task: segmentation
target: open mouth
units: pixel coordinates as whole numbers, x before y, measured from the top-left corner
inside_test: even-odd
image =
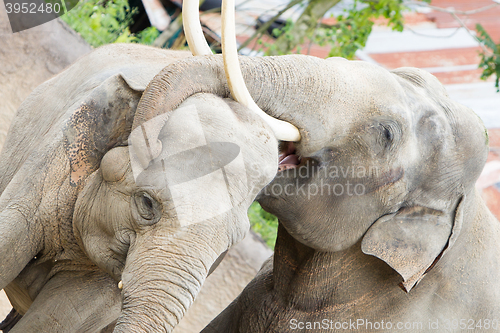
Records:
[[[279,161],[278,172],[286,170],[295,168],[299,165],[301,161],[300,157],[295,153],[297,153],[296,148],[293,142],[288,142],[282,141],[284,142],[280,142],[279,149],[280,153],[279,154]]]

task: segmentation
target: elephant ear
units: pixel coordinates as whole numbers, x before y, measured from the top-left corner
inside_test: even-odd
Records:
[[[372,255],[382,260],[402,276],[403,280],[401,287],[408,293],[453,245],[461,229],[463,214],[464,197],[462,197],[455,211],[449,214],[420,206],[404,208],[394,214],[384,216],[375,222],[366,233],[362,241],[361,248],[365,254]]]
[[[143,92],[150,81],[161,68],[150,69],[138,67],[133,69],[125,68],[121,72],[107,78],[102,83],[92,90],[77,104],[64,128],[64,146],[70,162],[70,184],[77,187],[86,177],[97,169],[105,153],[115,146],[126,145],[127,139],[130,133],[136,109]]]

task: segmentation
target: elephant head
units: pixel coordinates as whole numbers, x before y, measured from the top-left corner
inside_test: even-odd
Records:
[[[488,150],[487,134],[483,124],[473,111],[450,100],[439,81],[427,72],[413,68],[401,68],[391,72],[368,63],[333,58],[322,62],[322,74],[315,73],[305,77],[311,82],[322,81],[317,84],[303,84],[293,97],[294,102],[302,106],[300,113],[282,112],[270,114],[292,122],[304,131],[302,141],[298,143],[281,142],[280,171],[272,182],[259,194],[258,199],[264,209],[276,215],[287,232],[299,242],[318,251],[340,251],[351,247],[361,241],[361,250],[382,260],[401,275],[404,290],[409,291],[422,277],[453,245],[461,230],[464,206],[468,195],[473,195],[474,185],[485,163]],[[317,60],[303,59],[308,62],[321,62]],[[315,91],[311,89],[313,85],[320,88]]]
[[[409,290],[447,246],[451,246],[460,228],[460,205],[480,171],[487,150],[484,129],[472,112],[448,100],[443,89],[434,77],[417,70],[403,69],[391,73],[369,64],[338,59],[324,60],[307,56],[292,55],[283,57],[241,58],[242,72],[252,97],[260,108],[275,118],[285,120],[298,127],[302,139],[299,143],[281,142],[281,172],[258,196],[264,208],[277,215],[289,233],[304,244],[321,251],[339,251],[355,244],[364,237],[363,249],[387,262],[402,275]],[[216,142],[231,142],[231,135],[214,125],[220,138],[203,139],[181,124],[195,123],[200,119],[207,123],[224,104],[215,101],[230,96],[221,56],[200,56],[180,60],[166,67],[152,80],[142,96],[135,115],[132,136],[130,148],[118,147],[110,150],[102,159],[101,168],[90,176],[77,202],[75,225],[93,224],[98,234],[87,234],[83,226],[77,233],[89,256],[102,268],[123,282],[124,307],[116,331],[148,330],[152,326],[173,327],[190,304],[213,263],[238,238],[219,231],[239,225],[227,216],[219,220],[219,227],[211,218],[202,223],[186,223],[176,199],[175,186],[184,184],[168,168],[174,165],[186,165],[179,170],[201,174],[197,165],[189,166],[180,151],[168,143],[179,142],[168,137],[168,133],[181,133],[186,142],[198,142],[201,148]],[[106,192],[113,202],[121,202],[105,221],[99,219],[102,204],[89,198],[107,198]],[[409,238],[405,230],[411,226],[434,236]],[[207,110],[207,118],[194,111],[208,105],[207,96],[214,97],[214,111]],[[108,244],[93,254],[92,243]],[[409,261],[420,261],[409,269],[403,264]],[[233,209],[228,215],[244,218]],[[110,224],[106,221],[128,221],[124,224]],[[163,207],[164,215],[157,215],[158,207]],[[219,155],[234,155],[230,150]],[[222,241],[215,251],[216,240]],[[187,146],[182,151],[194,148]]]
[[[206,277],[218,264],[229,247],[243,238],[249,226],[246,210],[259,190],[272,179],[276,172],[277,150],[276,141],[262,121],[236,102],[222,99],[211,94],[198,94],[188,98],[167,116],[163,114],[146,123],[131,135],[128,146],[119,146],[108,151],[101,160],[100,168],[88,177],[75,205],[74,223],[75,235],[91,260],[123,284],[123,308],[115,332],[158,331],[160,326],[168,332],[177,324],[196,297]],[[147,149],[141,149],[148,139],[141,131],[150,129],[162,146],[160,153],[143,168],[140,155],[147,155]]]

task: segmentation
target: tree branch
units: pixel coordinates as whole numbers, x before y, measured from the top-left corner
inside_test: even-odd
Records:
[[[274,44],[276,48],[272,52],[275,54],[286,54],[297,45],[299,45],[303,43],[306,36],[311,35],[316,28],[317,22],[321,20],[327,11],[337,4],[341,0],[311,0],[295,24],[294,24],[289,32],[280,36]],[[292,40],[289,39],[291,35]]]
[[[500,6],[500,3],[491,4],[487,6],[472,10],[466,11],[455,10],[454,8],[444,8],[433,6],[423,2],[413,1],[409,1],[404,3],[407,5],[416,5],[432,9],[438,11],[447,13],[453,16],[453,17],[460,25],[462,27],[476,40],[484,53],[492,55],[492,52],[488,50],[482,42],[477,38],[476,34],[472,32],[458,15],[464,15],[466,16],[475,14]]]
[[[302,0],[292,0],[286,7],[281,10],[274,16],[269,20],[257,29],[254,34],[243,43],[242,43],[238,49],[238,51],[239,51],[248,45],[254,39],[258,36],[262,34],[271,26],[273,22],[277,19],[285,12],[289,9],[298,4],[304,1]]]
[[[466,15],[471,15],[491,9],[496,7],[500,5],[500,3],[497,3],[493,4],[473,10],[468,11],[464,11],[456,10],[453,8],[443,8],[430,5],[424,2],[414,1],[407,1],[409,2],[404,2],[405,5],[415,5],[429,8],[437,11],[444,12],[451,14]]]

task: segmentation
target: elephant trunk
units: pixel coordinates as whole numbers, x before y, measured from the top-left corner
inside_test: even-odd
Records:
[[[314,128],[316,132],[320,132],[323,126],[321,116],[319,112],[313,117],[304,117],[297,111],[321,108],[329,103],[329,98],[332,94],[332,79],[325,67],[329,64],[324,60],[317,58],[298,55],[289,56],[257,58],[240,57],[241,69],[251,96],[259,107],[272,117],[289,122],[300,129],[302,137],[302,144],[307,143],[309,136],[308,128]],[[133,123],[133,129],[158,116],[167,114],[176,108],[187,98],[197,93],[210,93],[223,97],[229,97],[230,93],[225,74],[222,56],[199,56],[181,60],[166,67],[150,82],[139,103]],[[317,133],[321,137],[325,133]]]
[[[200,231],[199,227],[176,233],[158,230],[157,234],[145,236],[138,235],[130,249],[122,276],[123,286],[123,304],[122,313],[117,322],[114,332],[126,333],[141,332],[171,332],[194,301],[213,264],[222,253],[227,250],[229,241],[225,233],[208,226]]]

